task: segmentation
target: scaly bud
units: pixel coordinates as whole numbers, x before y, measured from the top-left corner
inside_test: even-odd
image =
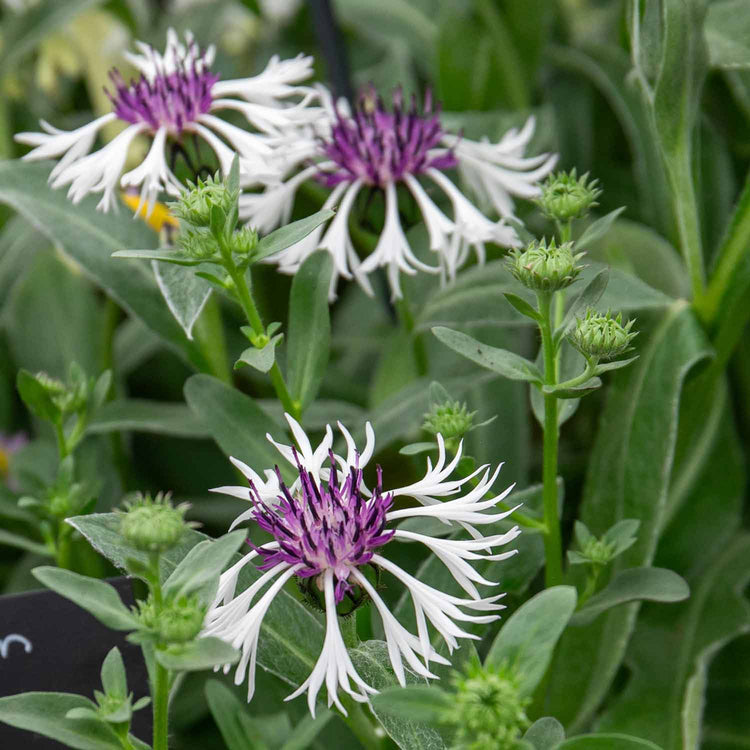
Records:
[[[587,358],[598,360],[608,360],[613,359],[630,350],[630,343],[638,333],[630,331],[635,319],[622,326],[622,315],[612,316],[610,311],[603,315],[590,308],[583,319],[577,318],[574,330],[568,337],[571,344]]]
[[[188,183],[188,189],[183,192],[176,201],[169,204],[172,211],[178,218],[195,227],[209,227],[211,223],[211,213],[212,207],[218,205],[226,216],[236,203],[238,196],[236,192],[230,191],[217,172],[215,177],[210,176],[204,181],[199,178],[196,184]]]
[[[545,215],[549,218],[556,221],[565,222],[586,216],[591,208],[598,205],[597,200],[602,191],[597,187],[597,179],[587,185],[588,173],[578,178],[574,168],[570,173],[560,172],[549,175],[545,182],[541,185],[541,194],[535,201]]]
[[[433,404],[431,410],[424,414],[424,422],[422,426],[424,430],[434,435],[440,433],[446,441],[460,438],[471,429],[476,411],[469,412],[466,404],[458,401],[449,400],[440,404]]]
[[[186,528],[193,525],[185,522],[184,516],[188,507],[185,503],[174,508],[168,494],[158,493],[153,500],[148,494],[140,496],[133,502],[126,505],[126,511],[122,516],[120,532],[128,543],[140,550],[151,552],[161,552],[174,546],[180,539]]]
[[[511,251],[508,261],[511,274],[527,287],[536,291],[552,292],[567,287],[575,281],[583,267],[576,263],[584,253],[574,253],[573,244],[569,242],[558,245],[553,238],[549,244],[544,239],[530,243],[524,251],[516,249]]]
[[[158,607],[151,594],[147,600],[139,602],[136,615],[144,627],[149,630],[161,641],[168,644],[175,643],[184,643],[196,638],[202,627],[206,611],[206,607],[202,604],[198,595],[184,596],[166,600]]]

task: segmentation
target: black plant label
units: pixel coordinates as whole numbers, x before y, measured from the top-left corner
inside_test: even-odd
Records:
[[[123,633],[114,631],[101,624],[91,615],[68,600],[51,591],[37,591],[0,597],[0,697],[34,691],[75,693],[93,699],[94,690],[101,690],[100,670],[103,660],[112,647],[117,646],[121,651],[127,672],[128,688],[134,695],[134,700],[148,694],[147,672],[140,648],[126,641]],[[37,750],[58,750],[64,746],[60,743],[40,736],[29,733],[0,723],[0,748],[12,750],[29,746]],[[149,743],[151,731],[151,711],[148,707],[134,714],[131,732],[141,739]],[[134,603],[131,581],[123,577],[108,580],[117,590],[126,606]]]

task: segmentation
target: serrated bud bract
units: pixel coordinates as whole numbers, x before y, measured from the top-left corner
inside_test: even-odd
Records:
[[[597,200],[602,191],[597,186],[597,180],[588,183],[588,173],[578,177],[575,168],[568,173],[562,172],[551,174],[541,186],[541,194],[535,201],[545,215],[549,218],[556,221],[565,222],[586,216],[591,208],[598,205]]]
[[[587,358],[609,360],[621,355],[630,349],[630,343],[638,333],[631,331],[634,319],[622,325],[622,315],[612,316],[609,311],[605,314],[601,314],[592,309],[588,309],[584,318],[578,318],[574,329],[568,337],[571,344]]]
[[[584,253],[575,253],[573,243],[569,242],[559,244],[553,239],[548,243],[543,239],[539,241],[533,241],[523,251],[516,249],[511,251],[508,260],[510,270],[514,277],[527,287],[536,291],[552,292],[567,287],[575,281],[583,267],[577,263]]]
[[[219,206],[226,216],[236,203],[238,196],[236,192],[230,190],[217,173],[214,177],[209,176],[205,181],[199,178],[195,184],[188,182],[188,189],[181,194],[178,199],[170,204],[171,210],[178,218],[195,227],[209,227],[211,223],[211,212],[213,206]]]

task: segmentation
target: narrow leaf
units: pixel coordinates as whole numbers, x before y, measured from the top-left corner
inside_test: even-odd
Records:
[[[624,212],[626,207],[624,206],[614,210],[602,217],[601,217],[590,224],[576,241],[576,249],[581,250],[585,250],[607,234],[616,219]]]
[[[308,217],[291,223],[272,232],[261,239],[258,244],[256,250],[253,254],[252,261],[256,262],[287,248],[303,239],[319,226],[330,219],[335,213],[327,208]]]
[[[158,286],[170,311],[184,331],[188,339],[192,340],[192,330],[212,291],[211,284],[188,269],[175,265],[166,264],[154,261],[152,265]]]
[[[523,315],[537,322],[541,320],[541,317],[537,310],[526,300],[513,293],[505,292],[504,296],[509,303],[519,312]]]
[[[156,649],[156,659],[161,665],[172,671],[200,671],[217,666],[236,663],[240,657],[240,652],[218,638],[210,637],[205,637],[183,644],[170,646],[166,649]]]
[[[118,648],[114,647],[108,653],[102,665],[101,672],[101,678],[103,689],[106,695],[125,698],[127,695],[127,679],[124,665],[121,654]]]
[[[86,429],[87,434],[99,434],[120,431],[129,431],[168,435],[189,438],[204,438],[210,434],[192,411],[184,403],[161,402],[142,399],[122,399],[106,403],[95,411]]]
[[[203,261],[184,254],[171,248],[161,248],[159,249],[133,249],[119,250],[112,253],[111,257],[116,258],[129,258],[150,260],[176,264],[184,266],[193,266],[201,264]]]
[[[372,697],[371,701],[375,710],[405,720],[424,722],[428,724],[438,724],[443,714],[450,709],[452,702],[451,696],[439,687],[414,685],[403,688],[397,687],[387,689]]]

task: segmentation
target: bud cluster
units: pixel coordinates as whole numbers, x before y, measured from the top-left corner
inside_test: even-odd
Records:
[[[577,263],[584,253],[575,253],[573,242],[558,243],[553,239],[548,242],[543,238],[541,241],[532,241],[523,251],[516,249],[511,251],[508,261],[509,268],[514,277],[527,287],[539,292],[553,292],[571,285],[576,279],[584,267]]]
[[[424,415],[423,429],[433,435],[441,434],[445,440],[459,439],[471,429],[477,411],[469,412],[466,404],[458,401],[449,400],[439,404],[432,404],[431,410]]]
[[[454,673],[453,684],[455,690],[453,707],[446,715],[445,722],[456,727],[456,746],[469,750],[510,749],[530,722],[524,710],[531,700],[520,695],[520,682],[516,673],[505,665],[498,667],[484,667],[475,658],[462,672]]]
[[[150,495],[139,495],[136,500],[125,505],[126,509],[121,518],[120,533],[129,544],[137,549],[151,553],[160,553],[176,545],[187,528],[196,524],[186,522],[184,517],[189,505],[172,506],[169,494],[159,493],[152,499]]]
[[[199,178],[195,184],[188,181],[186,190],[182,192],[177,200],[168,205],[177,218],[197,227],[210,227],[213,207],[218,206],[226,216],[234,207],[238,199],[238,192],[230,190],[221,178],[219,172],[214,176],[210,176],[204,181]]]
[[[579,564],[586,564],[600,568],[606,565],[638,541],[636,535],[639,524],[637,520],[625,519],[612,526],[607,532],[600,537],[593,536],[583,522],[575,521],[575,538],[579,550],[568,550],[568,556],[569,562],[574,565]]]
[[[587,173],[578,178],[575,168],[570,173],[560,172],[551,174],[541,186],[541,194],[535,201],[544,214],[550,219],[561,222],[566,222],[576,219],[585,217],[592,208],[598,206],[597,199],[602,192],[598,187],[598,181],[594,180],[589,183]]]
[[[613,359],[633,348],[629,345],[638,333],[630,331],[635,320],[633,319],[622,325],[622,315],[612,316],[610,311],[603,315],[592,309],[588,309],[584,318],[578,318],[574,329],[568,337],[571,344],[587,358],[597,360],[606,360]]]
[[[138,602],[138,607],[135,611],[136,616],[145,630],[149,631],[160,641],[167,644],[185,643],[194,639],[199,633],[202,627],[206,612],[206,608],[198,595],[182,596],[167,599],[158,604],[151,593],[147,599]]]

